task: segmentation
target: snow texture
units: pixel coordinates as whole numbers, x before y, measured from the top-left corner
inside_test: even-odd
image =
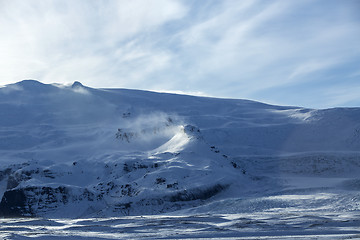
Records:
[[[360,235],[359,224],[360,196],[360,108],[309,109],[298,107],[275,106],[247,100],[221,99],[122,89],[93,89],[76,82],[70,86],[55,84],[43,84],[31,79],[0,88],[0,216],[13,218],[1,219],[0,237],[11,239],[25,239],[29,236],[41,239],[73,237],[77,239],[122,238],[179,238],[250,239],[250,237],[284,239],[291,236],[306,239],[339,239],[341,235],[353,238]],[[29,220],[17,217],[35,217]],[[74,219],[63,222],[60,218]]]

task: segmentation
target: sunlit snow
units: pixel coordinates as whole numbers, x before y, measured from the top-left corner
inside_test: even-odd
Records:
[[[339,108],[319,110],[296,107],[275,106],[247,100],[221,99],[122,89],[91,89],[77,82],[71,86],[49,85],[29,80],[0,88],[0,236],[5,239],[160,239],[291,239],[360,239],[360,108]]]

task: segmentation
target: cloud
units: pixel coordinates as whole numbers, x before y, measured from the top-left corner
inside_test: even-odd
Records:
[[[323,90],[324,97],[324,101],[328,104],[328,106],[336,107],[353,106],[359,106],[359,100],[360,84],[356,84],[348,86],[343,86],[329,87]]]
[[[190,90],[190,92],[178,90],[170,90],[154,89],[150,89],[150,91],[153,91],[163,93],[170,93],[184,95],[198,96],[203,97],[214,97],[212,96],[211,96],[205,93],[200,91],[196,92],[191,92]]]
[[[326,69],[331,67],[337,64],[337,61],[331,60],[325,59],[327,60],[321,59],[319,60],[310,60],[307,62],[303,63],[294,69],[294,71],[290,74],[289,79],[304,77],[304,75],[310,74],[314,72]]]
[[[158,90],[176,92],[197,92],[205,95],[236,98],[247,98],[282,104],[294,103],[295,98],[283,90],[300,91],[296,87],[300,85],[319,90],[340,85],[345,88],[359,80],[354,76],[358,70],[360,58],[360,19],[358,15],[359,4],[357,0],[341,1],[331,0],[305,1],[288,1],[284,0],[268,1],[247,0],[241,1],[229,0],[219,1],[211,0],[204,2],[183,0],[123,1],[110,0],[86,1],[56,0],[10,1],[0,0],[0,84],[4,84],[32,78],[49,83],[56,82],[72,82],[76,80],[93,87],[119,87]],[[296,105],[311,104],[296,97]],[[283,99],[274,98],[274,92]]]
[[[130,55],[138,54],[137,60],[142,57],[142,66],[146,73],[158,68],[168,60],[169,56],[163,51],[158,52],[149,46],[132,45],[136,49],[128,49],[129,42],[134,41],[141,35],[148,34],[155,31],[163,25],[173,20],[183,17],[188,10],[178,1],[158,0],[149,2],[136,0],[132,1],[93,1],[49,0],[21,1],[0,1],[0,47],[1,55],[0,62],[4,68],[0,72],[0,78],[4,81],[12,82],[31,77],[47,82],[59,82],[80,79],[86,81],[89,77],[89,82],[99,86],[102,79],[110,78],[114,81],[117,71],[113,70],[115,64],[129,63],[132,59]],[[120,53],[124,48],[126,52],[124,56]]]
[[[259,99],[257,93],[263,92],[262,100],[273,102],[265,90],[274,91],[291,99],[286,93],[282,93],[277,87],[283,88],[284,85],[295,85],[308,81],[308,88],[325,86],[316,86],[312,83],[319,82],[327,84],[324,80],[334,75],[333,69],[337,70],[338,77],[341,72],[346,73],[356,70],[345,66],[359,59],[360,50],[356,41],[360,39],[360,24],[354,13],[349,9],[353,7],[348,1],[348,4],[338,4],[331,0],[328,5],[321,1],[316,4],[306,1],[296,3],[285,1],[273,1],[269,2],[253,2],[237,8],[236,2],[227,2],[228,5],[204,21],[182,33],[185,50],[184,58],[195,59],[188,64],[187,78],[199,82],[192,85],[198,89],[203,86],[202,91],[208,92],[206,85],[217,91],[215,95]],[[202,84],[207,78],[207,85]],[[286,104],[286,97],[281,104]],[[340,77],[338,81],[343,81]]]

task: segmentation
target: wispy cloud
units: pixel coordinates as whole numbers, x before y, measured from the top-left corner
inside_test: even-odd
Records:
[[[12,82],[25,78],[37,78],[45,82],[58,81],[71,81],[79,79],[94,85],[101,85],[104,80],[106,85],[122,85],[116,82],[118,73],[117,66],[121,70],[126,64],[129,68],[125,72],[136,72],[143,75],[159,68],[169,60],[169,56],[162,50],[153,49],[145,44],[138,43],[130,45],[137,39],[143,37],[138,35],[154,34],[161,25],[182,17],[187,13],[187,8],[177,1],[157,0],[149,2],[136,0],[132,1],[68,1],[49,0],[21,1],[0,1],[0,43],[1,55],[0,62],[3,67],[0,73],[2,81]],[[140,66],[134,69],[128,66],[140,62]],[[128,81],[134,80],[130,76]]]
[[[338,107],[355,106],[359,106],[359,101],[360,83],[356,84],[354,84],[347,86],[341,86],[331,87],[325,88],[323,92],[324,96],[323,96],[329,106]]]
[[[317,60],[310,60],[304,63],[300,63],[300,65],[296,67],[289,77],[289,79],[300,78],[298,77],[303,77],[308,74],[310,74],[314,72],[323,70],[331,67],[337,64],[339,62],[329,59],[331,60],[323,59],[319,59]]]
[[[151,1],[81,0],[53,0],[13,1],[0,0],[0,84],[4,84],[30,78],[34,78],[47,82],[71,82],[77,80],[94,87],[121,87],[160,90],[175,92],[197,92],[205,95],[238,98],[247,98],[282,104],[294,103],[298,105],[314,106],[311,102],[316,102],[318,107],[336,105],[336,101],[326,101],[317,95],[309,96],[315,100],[308,102],[287,92],[292,92],[300,94],[315,88],[317,90],[341,87],[345,89],[359,82],[358,74],[360,55],[360,19],[358,13],[360,6],[357,0],[339,1],[334,0],[300,1],[279,0],[275,1],[247,0],[242,1],[230,0],[221,1],[155,0]],[[351,100],[351,104],[360,104],[360,97]]]

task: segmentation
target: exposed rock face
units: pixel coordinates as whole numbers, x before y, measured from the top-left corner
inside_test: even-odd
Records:
[[[99,200],[99,197],[86,189],[75,189],[77,190],[62,186],[57,187],[29,187],[7,190],[4,194],[0,204],[0,215],[7,217],[17,217],[26,216],[30,217],[37,216],[41,216],[49,212],[53,212],[68,204],[83,202],[91,202]]]
[[[29,216],[33,216],[33,214],[27,202],[27,198],[25,194],[23,189],[18,189],[16,190],[10,190],[5,192],[1,201],[0,206],[0,216],[7,217],[14,217]]]

